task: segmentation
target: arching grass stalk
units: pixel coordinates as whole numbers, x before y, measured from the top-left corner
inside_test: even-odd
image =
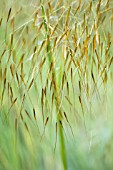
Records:
[[[52,75],[51,75],[52,77],[53,89],[55,96],[56,109],[57,113],[57,118],[59,130],[60,140],[61,154],[63,166],[63,169],[66,170],[67,168],[66,153],[65,143],[64,138],[63,129],[60,123],[60,122],[62,119],[62,113],[60,107],[60,98],[58,84],[57,86],[56,72],[53,59],[51,48],[50,38],[49,29],[47,23],[46,15],[45,10],[43,4],[41,4],[43,18],[44,25],[46,33],[47,45],[47,55],[49,63],[49,65],[50,67],[52,63]],[[43,2],[40,0],[41,3]]]

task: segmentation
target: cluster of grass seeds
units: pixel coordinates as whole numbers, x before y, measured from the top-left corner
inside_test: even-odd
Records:
[[[112,51],[113,41],[112,31],[113,27],[113,4],[111,0],[88,1],[84,0],[74,1],[71,0],[66,2],[65,0],[55,1],[32,1],[28,0],[27,2],[22,1],[13,3],[13,1],[7,3],[2,1],[0,3],[2,8],[0,18],[0,116],[1,128],[6,129],[12,138],[12,143],[14,144],[13,155],[10,163],[7,158],[8,152],[0,149],[0,154],[3,155],[0,160],[0,168],[11,169],[15,167],[18,167],[22,169],[36,169],[35,165],[38,158],[34,156],[37,147],[38,152],[42,152],[43,144],[45,148],[44,138],[47,138],[47,142],[51,141],[52,148],[54,155],[60,144],[62,169],[68,169],[68,153],[65,152],[68,144],[69,138],[76,141],[76,134],[78,127],[88,140],[89,151],[91,148],[92,134],[90,138],[90,132],[94,126],[93,123],[97,118],[102,119],[102,113],[103,115],[103,121],[107,118],[108,114],[105,110],[107,101],[107,97],[111,92],[112,88],[111,84],[112,80],[112,69],[113,55]],[[25,166],[24,161],[29,160],[31,156],[34,165],[29,163]],[[26,153],[24,146],[28,148],[29,152],[29,157]],[[5,133],[6,145],[8,138]],[[48,160],[44,161],[49,165]],[[55,167],[59,168],[56,164]],[[41,166],[42,169],[46,168]],[[38,145],[36,143],[38,139]]]

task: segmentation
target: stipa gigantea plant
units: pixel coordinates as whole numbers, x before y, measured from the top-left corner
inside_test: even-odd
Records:
[[[93,142],[95,139],[95,134],[91,130],[95,128],[98,118],[101,119],[99,112],[104,111],[103,122],[107,117],[107,110],[105,114],[103,103],[107,106],[105,98],[109,93],[108,89],[111,89],[110,81],[112,81],[112,36],[111,32],[112,28],[112,2],[107,0],[104,4],[102,0],[93,2],[89,1],[68,2],[60,1],[56,5],[55,1],[39,2],[32,1],[28,6],[25,4],[12,4],[11,7],[6,5],[8,9],[6,9],[7,17],[3,14],[0,20],[0,28],[5,30],[0,41],[2,47],[0,55],[0,76],[1,84],[0,88],[1,110],[1,130],[4,126],[8,131],[8,135],[2,133],[6,143],[10,136],[12,137],[7,148],[10,151],[5,150],[2,140],[2,147],[0,151],[3,155],[1,159],[1,168],[9,169],[13,168],[28,169],[36,169],[37,167],[44,169],[51,167],[58,169],[58,165],[61,161],[63,169],[74,168],[83,169],[85,164],[86,169],[97,168],[97,166],[93,164],[92,159],[96,160],[95,156],[91,153],[95,151],[92,149],[97,146]],[[73,143],[72,154],[77,160],[74,162],[70,153],[70,149]],[[46,150],[49,153],[53,163],[50,164]],[[59,155],[63,158],[57,162],[55,155]],[[91,154],[91,163],[87,164],[89,154]],[[78,141],[84,152],[79,151],[79,143],[76,147]],[[53,154],[49,151],[48,142],[52,149]],[[33,164],[26,164],[30,158]],[[59,146],[61,146],[61,154],[58,153]],[[85,146],[82,145],[82,136],[84,140]],[[37,152],[41,153],[41,158],[38,157]],[[10,146],[14,149],[11,154]],[[104,27],[107,23],[111,27]],[[84,163],[78,162],[82,158]],[[106,167],[111,166],[111,162],[108,166],[107,162]],[[79,135],[78,127],[81,130]],[[28,15],[26,9],[30,11]],[[10,154],[12,159],[9,161]],[[99,165],[102,170],[101,162]],[[72,163],[70,166],[70,157]],[[54,154],[54,161],[52,158]],[[5,168],[5,161],[7,163]]]

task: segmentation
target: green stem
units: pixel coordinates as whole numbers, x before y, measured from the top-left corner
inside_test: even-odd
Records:
[[[51,62],[53,62],[53,58],[51,50],[51,46],[49,34],[49,29],[47,23],[46,15],[45,10],[43,5],[41,5],[43,18],[44,25],[46,33],[47,43],[47,51],[48,55],[49,65],[50,67]],[[63,167],[64,170],[67,170],[66,152],[65,143],[64,138],[63,129],[60,123],[58,123],[60,139],[60,145],[61,155]],[[61,112],[60,110],[59,112],[60,101],[60,97],[58,88],[57,84],[56,73],[56,71],[53,63],[52,73],[52,78],[54,82],[55,86],[54,84],[54,92],[56,97],[55,102],[56,100],[56,108],[58,115],[57,120],[58,118],[58,122],[59,122],[59,119],[61,122],[62,118],[60,114]]]
[[[62,160],[63,165],[63,169],[66,170],[67,170],[67,162],[66,159],[67,161],[66,156],[66,151],[64,137],[63,130],[61,126],[62,125],[59,125],[60,135],[60,147]]]

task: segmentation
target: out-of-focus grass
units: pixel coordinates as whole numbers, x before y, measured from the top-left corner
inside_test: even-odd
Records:
[[[112,64],[113,58],[113,38],[112,34],[113,24],[113,3],[111,0],[107,1],[71,1],[42,1],[28,0],[27,1],[0,1],[0,54],[0,170],[41,169],[67,169],[71,170],[78,169],[84,170],[93,169],[113,169],[113,161],[112,154],[113,150],[112,141],[112,121],[113,117],[112,110],[112,90],[112,74],[113,68]]]

